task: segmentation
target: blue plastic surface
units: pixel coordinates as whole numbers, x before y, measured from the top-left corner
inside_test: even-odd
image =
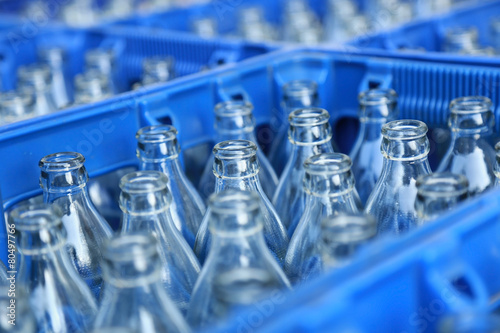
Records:
[[[196,73],[202,70],[237,61],[267,52],[271,49],[266,45],[229,41],[202,40],[193,36],[179,36],[175,33],[164,31],[146,31],[142,29],[116,29],[112,28],[104,29],[81,30],[58,28],[37,28],[27,30],[23,28],[14,29],[5,34],[0,34],[0,70],[2,90],[8,90],[15,89],[17,68],[22,65],[37,61],[37,48],[47,46],[55,46],[63,48],[67,52],[68,74],[70,78],[83,71],[85,51],[94,48],[112,49],[116,56],[118,90],[122,92],[129,90],[133,84],[141,79],[142,73],[142,62],[144,58],[159,55],[169,55],[175,57],[175,69],[177,76],[181,76]]]
[[[213,137],[213,106],[219,101],[231,99],[249,99],[255,106],[254,112],[259,127],[257,136],[263,146],[270,142],[273,132],[269,125],[270,113],[281,104],[281,85],[292,79],[315,79],[319,84],[320,105],[330,111],[337,142],[343,152],[349,152],[356,134],[357,93],[370,87],[390,87],[398,91],[401,117],[424,120],[431,128],[446,127],[447,105],[455,97],[480,94],[490,97],[493,101],[498,125],[499,90],[500,68],[419,61],[385,57],[371,57],[355,52],[306,49],[278,52],[161,85],[121,95],[112,99],[0,128],[0,155],[7,157],[0,164],[0,187],[5,210],[24,199],[40,193],[38,160],[43,156],[57,151],[76,150],[86,156],[86,166],[92,178],[125,166],[137,166],[135,132],[142,126],[161,122],[170,123],[177,127],[188,173],[194,182],[204,162],[197,149],[205,144],[209,145]],[[495,307],[500,290],[500,280],[496,278],[500,272],[500,195],[498,191],[485,194],[464,204],[435,222],[397,240],[382,239],[367,247],[351,266],[323,277],[275,300],[273,304],[234,317],[225,331],[235,332],[258,328],[263,332],[434,332],[439,316],[470,306]],[[432,158],[439,158],[438,145],[443,145],[442,138],[430,136]]]
[[[412,56],[434,60],[446,60],[495,64],[499,63],[498,57],[478,56],[472,56],[446,53],[442,52],[446,34],[449,29],[461,27],[475,27],[478,29],[480,46],[493,46],[494,43],[490,25],[493,18],[500,18],[500,1],[496,0],[488,0],[468,5],[462,6],[446,14],[433,18],[414,22],[395,29],[372,35],[363,36],[349,43],[349,44],[362,48],[373,48],[382,49],[388,52]]]

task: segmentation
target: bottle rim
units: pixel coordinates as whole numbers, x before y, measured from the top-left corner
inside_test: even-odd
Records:
[[[465,96],[467,97],[462,97],[452,100],[449,107],[451,111],[451,113],[456,114],[473,114],[487,112],[492,112],[491,107],[492,109],[492,101],[488,97],[482,96]]]
[[[26,231],[33,231],[51,228],[62,223],[61,218],[63,214],[58,206],[51,204],[42,203],[40,204],[23,204],[15,208],[9,213],[9,217],[15,224],[17,230]]]
[[[165,190],[168,186],[169,179],[167,175],[159,171],[153,170],[148,170],[144,171],[138,171],[132,172],[127,174],[121,178],[119,186],[122,191],[127,193],[134,194],[146,194]]]
[[[304,163],[304,168],[306,173],[314,175],[317,174],[338,174],[346,172],[350,170],[352,166],[352,161],[349,156],[341,153],[322,153],[324,154],[319,154],[309,157]]]
[[[40,160],[39,166],[43,171],[48,172],[54,172],[69,171],[77,169],[83,166],[85,161],[85,157],[81,154],[77,152],[60,152],[48,155],[47,155]]]
[[[309,127],[322,125],[328,123],[330,116],[327,110],[320,108],[312,107],[304,108],[295,110],[290,113],[289,120],[290,126],[299,127]]]
[[[135,260],[139,257],[144,258],[149,258],[158,254],[157,245],[157,240],[154,235],[143,232],[129,232],[131,233],[117,235],[106,240],[103,247],[103,257],[113,262],[130,262]]]
[[[177,138],[178,131],[174,126],[170,125],[161,124],[159,125],[155,125],[143,127],[137,131],[136,135],[136,139],[141,143],[163,143],[172,141]]]
[[[443,172],[441,173],[432,173],[418,177],[416,181],[417,192],[424,197],[458,197],[468,193],[469,181],[464,175],[447,172]]]
[[[343,243],[349,243],[367,240],[376,236],[377,232],[377,224],[375,220],[372,216],[363,214],[341,214],[343,215],[332,216],[322,219],[321,223],[322,237],[323,241],[328,240]]]
[[[226,102],[221,102],[217,104],[214,108],[214,112],[217,116],[222,117],[246,116],[252,115],[253,108],[253,104],[247,101],[224,101]]]
[[[428,130],[427,126],[423,121],[408,119],[403,120],[397,120],[389,122],[383,125],[382,130],[382,134],[386,139],[393,140],[399,140],[408,141],[413,140],[424,137]]]
[[[234,159],[239,159],[248,158],[256,155],[258,149],[256,144],[250,141],[246,140],[229,140],[218,143],[214,146],[213,152],[216,158],[221,159],[227,160]]]
[[[395,90],[388,88],[378,88],[374,89],[371,89],[361,92],[358,96],[359,103],[364,106],[369,106],[384,105],[389,104],[396,103],[398,99],[398,95]]]
[[[316,94],[318,89],[318,84],[312,80],[302,79],[300,80],[293,80],[288,82],[284,84],[282,88],[283,92],[286,97],[297,97],[308,96]]]

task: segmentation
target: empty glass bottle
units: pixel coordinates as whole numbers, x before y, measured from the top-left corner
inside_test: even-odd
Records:
[[[478,48],[479,46],[478,30],[474,27],[459,27],[448,30],[445,36],[444,48],[443,51],[451,53],[460,53],[468,50],[472,50]]]
[[[33,96],[34,102],[34,114],[37,116],[48,114],[57,111],[57,106],[53,98],[52,91],[51,73],[48,66],[39,64],[31,64],[33,65],[21,66],[18,70],[18,91],[23,94],[29,94]]]
[[[131,173],[123,177],[120,183],[120,187],[122,191],[120,198],[120,206],[123,212],[122,234],[137,231],[146,232],[155,236],[158,240],[158,252],[162,262],[161,279],[168,295],[181,311],[185,313],[188,307],[190,296],[199,273],[200,267],[194,253],[175,226],[169,208],[173,198],[168,188],[168,177],[160,171],[141,171]]]
[[[382,140],[381,128],[384,124],[397,118],[398,114],[397,101],[398,96],[393,89],[379,89],[373,89],[360,93],[358,97],[360,108],[359,114],[360,126],[359,133],[354,145],[350,154],[353,164],[352,170],[356,181],[356,187],[360,196],[362,204],[365,204],[375,185],[381,172],[384,158],[380,152],[380,147]]]
[[[109,49],[91,49],[86,52],[85,56],[85,60],[86,70],[89,71],[95,70],[100,73],[107,78],[108,86],[108,91],[113,95],[119,92],[116,82],[116,71],[115,66],[116,56],[113,50]]]
[[[351,170],[352,162],[347,155],[336,153],[314,155],[307,159],[304,164],[305,174],[303,178],[303,184],[306,200],[302,211],[294,212],[301,217],[297,225],[292,225],[290,230],[295,230],[291,239],[285,260],[285,272],[293,284],[308,280],[317,275],[322,271],[321,258],[318,243],[320,236],[320,223],[324,217],[346,214],[358,213],[361,205],[359,197],[355,188],[355,181]]]
[[[202,38],[213,38],[217,36],[218,34],[218,29],[216,20],[213,19],[208,17],[204,17],[193,20],[191,24],[191,29],[193,33]]]
[[[54,47],[47,48],[42,48],[38,50],[38,56],[41,62],[45,64],[51,69],[52,93],[56,106],[60,109],[69,106],[70,102],[68,91],[68,83],[66,77],[66,56],[65,52],[62,48]]]
[[[500,333],[500,317],[497,315],[491,314],[485,311],[483,313],[479,310],[469,311],[471,312],[457,313],[446,316],[440,320],[438,327],[438,332],[441,333]]]
[[[362,214],[345,214],[341,215],[326,217],[321,221],[321,225],[318,244],[323,270],[334,269],[348,265],[359,250],[376,236],[377,232],[377,224],[373,217]]]
[[[137,151],[137,155],[141,163],[140,170],[155,170],[160,171],[167,175],[169,180],[168,187],[173,199],[170,205],[170,211],[172,215],[174,224],[184,237],[190,246],[194,247],[195,238],[206,210],[203,201],[192,184],[186,176],[179,161],[179,156],[181,151],[180,146],[177,140],[177,131],[173,126],[167,125],[158,125],[145,127],[139,130],[136,135],[138,142]]]
[[[281,175],[279,184],[273,199],[273,202],[284,226],[287,230],[290,238],[292,234],[291,226],[296,226],[301,217],[305,207],[306,197],[303,186],[303,180],[305,172],[304,167],[304,163],[306,159],[314,155],[324,153],[333,153],[332,143],[331,145],[332,131],[329,122],[329,115],[326,110],[317,108],[306,108],[293,111],[290,115],[289,119],[290,123],[289,135],[289,139],[293,147],[292,151],[282,175]]]
[[[0,332],[5,333],[33,333],[37,332],[36,321],[29,304],[29,299],[24,289],[14,287],[12,288],[8,285],[4,285],[0,283]]]
[[[495,146],[496,157],[496,161],[494,165],[494,173],[496,178],[495,181],[495,186],[500,186],[500,142],[498,142]]]
[[[301,0],[292,0],[285,2],[284,8],[283,27],[284,40],[306,44],[316,44],[322,40],[323,34],[321,23],[314,12],[311,9],[307,1]]]
[[[169,56],[157,56],[144,59],[143,64],[143,72],[142,85],[146,86],[146,85],[166,82],[175,78],[174,58]]]
[[[215,115],[215,119],[216,141],[217,143],[230,140],[247,140],[257,144],[257,140],[255,136],[255,121],[252,112],[254,106],[250,103],[242,101],[230,101],[217,104],[214,109]],[[257,158],[260,164],[260,169],[258,176],[261,185],[264,192],[268,198],[272,198],[278,182],[278,179],[272,167],[260,148],[257,152]],[[206,200],[210,194],[214,192],[216,176],[214,176],[213,165],[214,157],[212,153],[207,163],[200,181],[199,187],[200,195]]]
[[[32,94],[25,94],[14,91],[10,91],[6,92],[2,92],[0,95],[0,124],[6,124],[15,122],[31,118],[35,116],[34,111],[35,109],[34,98]]]
[[[102,282],[100,263],[102,256],[100,249],[103,243],[111,234],[110,227],[97,211],[90,199],[87,186],[88,175],[84,166],[85,159],[81,154],[74,152],[62,152],[45,156],[39,163],[41,170],[40,185],[43,190],[44,202],[58,206],[62,211],[62,222],[67,231],[68,237],[66,244],[66,249],[79,273],[98,298]]]
[[[266,247],[263,231],[262,207],[258,193],[232,189],[228,189],[211,196],[209,200],[209,210],[211,214],[209,220],[209,228],[213,239],[213,243],[194,290],[187,317],[189,323],[195,328],[204,328],[216,324],[221,320],[230,316],[232,311],[249,306],[270,297],[275,293],[290,288],[290,284],[280,267]]]
[[[81,74],[75,75],[75,104],[81,104],[94,103],[112,96],[110,89],[109,81],[109,77],[94,69],[93,70],[89,70]]]
[[[430,148],[429,142],[426,136],[427,130],[426,124],[417,120],[397,120],[385,124],[382,128],[383,139],[381,146],[381,151],[384,157],[382,172],[372,193],[367,201],[365,212],[377,219],[378,229],[378,234],[387,233],[401,234],[415,228],[418,223],[418,217],[415,208],[415,201],[417,193],[416,180],[421,175],[429,174],[431,170],[427,158]]]
[[[19,270],[16,283],[20,288],[24,288],[29,296],[29,301],[37,322],[38,332],[87,332],[90,328],[97,311],[97,306],[91,291],[78,274],[74,267],[66,246],[66,231],[61,222],[61,213],[58,207],[52,205],[42,204],[37,206],[20,206],[12,211],[9,218],[9,223],[16,225],[16,242],[19,253]],[[18,317],[19,322],[25,318]]]
[[[258,175],[260,169],[260,165],[257,156],[257,147],[255,143],[245,140],[232,140],[219,143],[215,146],[213,151],[215,157],[213,167],[213,171],[216,177],[215,194],[228,189],[237,189],[257,192],[261,198],[260,202],[264,227],[264,237],[267,245],[281,264],[283,260],[288,246],[289,239],[276,211],[267,197],[263,192]],[[211,212],[208,208],[197,235],[194,250],[201,263],[205,262],[210,246],[210,234],[208,230]]]
[[[94,323],[94,329],[101,331],[107,328],[118,328],[117,332],[124,332],[128,329],[139,332],[190,332],[189,328],[179,311],[166,294],[161,281],[162,262],[157,239],[149,233],[133,233],[125,235],[115,236],[106,243],[103,249],[103,271],[105,282],[100,308]]]
[[[465,176],[449,173],[434,173],[421,176],[416,180],[417,191],[417,195],[415,203],[415,208],[421,224],[438,217],[441,214],[449,210],[459,203],[468,198],[468,181]]]
[[[492,101],[486,97],[476,96],[467,97],[457,98],[450,103],[450,116],[448,122],[451,132],[451,143],[437,170],[439,172],[448,172],[465,175],[469,182],[469,195],[474,196],[493,186],[495,181],[494,169],[495,157],[495,152],[488,140],[493,130],[495,118],[492,108]]]
[[[319,102],[318,93],[318,87],[317,83],[311,80],[294,80],[287,83],[283,86],[283,99],[280,110],[272,115],[271,124],[271,128],[275,133],[275,137],[271,145],[269,153],[269,159],[277,174],[280,176],[291,154],[292,146],[288,139],[288,135],[289,125],[288,118],[292,111],[303,108],[314,107],[318,106]]]
[[[238,21],[239,29],[239,35],[243,38],[252,41],[271,41],[276,39],[276,33],[273,27],[267,22],[263,11],[261,7],[256,6],[252,6],[241,9],[239,15],[239,23]]]

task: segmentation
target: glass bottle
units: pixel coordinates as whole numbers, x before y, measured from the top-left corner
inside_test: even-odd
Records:
[[[86,70],[89,71],[95,70],[100,73],[107,78],[108,86],[108,91],[113,95],[119,93],[116,82],[116,71],[115,66],[116,56],[113,50],[109,49],[90,49],[85,54],[85,62]]]
[[[319,249],[317,245],[320,237],[320,222],[325,217],[346,214],[359,213],[360,200],[356,190],[354,177],[351,171],[352,162],[348,156],[338,153],[328,153],[311,156],[304,163],[305,174],[303,178],[303,186],[306,197],[305,204],[302,211],[296,211],[295,214],[300,215],[298,224],[289,229],[292,236],[285,260],[285,272],[293,284],[306,281],[319,274],[322,268]]]
[[[290,120],[289,139],[292,145],[293,149],[287,163],[274,196],[273,201],[275,207],[285,228],[287,229],[289,237],[292,237],[291,226],[296,226],[301,217],[305,207],[305,201],[306,197],[303,186],[303,180],[305,172],[304,167],[304,163],[307,158],[317,154],[334,152],[331,142],[332,134],[332,130],[329,123],[329,115],[326,110],[318,108],[306,108],[293,111],[290,115]]]
[[[141,171],[131,173],[123,177],[120,183],[121,192],[120,199],[120,206],[123,212],[122,234],[139,231],[154,235],[158,240],[158,251],[162,262],[161,279],[168,295],[184,314],[187,310],[190,297],[200,270],[199,264],[192,250],[175,226],[169,208],[172,198],[168,188],[168,177],[160,171]]]
[[[448,30],[445,36],[444,47],[443,51],[451,53],[460,53],[469,50],[473,50],[479,48],[479,41],[478,32],[477,28],[473,27],[459,27]]]
[[[441,333],[500,333],[500,316],[492,314],[485,311],[483,312],[479,310],[474,310],[469,312],[451,314],[441,319],[438,325],[438,332]]]
[[[50,204],[58,206],[62,211],[62,222],[67,231],[68,236],[66,248],[78,272],[98,298],[102,282],[100,263],[102,256],[100,249],[103,243],[111,234],[110,227],[97,211],[90,199],[87,186],[88,175],[84,165],[85,159],[81,154],[74,152],[63,152],[44,156],[39,163],[41,170],[40,185],[43,191],[44,202]]]
[[[11,123],[34,117],[35,104],[34,103],[35,101],[32,94],[25,94],[14,91],[8,91],[0,94],[0,124],[2,125]]]
[[[138,142],[137,151],[137,155],[141,163],[140,170],[154,170],[162,172],[168,176],[168,188],[172,196],[172,201],[170,205],[170,211],[172,215],[175,226],[182,234],[192,249],[194,246],[195,238],[206,210],[204,203],[200,196],[183,171],[179,158],[181,150],[180,146],[177,140],[177,131],[174,126],[166,125],[158,125],[145,127],[139,130],[136,135]]]
[[[281,104],[281,108],[276,113],[272,115],[271,124],[271,128],[276,134],[271,146],[269,153],[269,159],[274,169],[279,177],[291,155],[292,146],[288,139],[289,124],[288,119],[292,111],[303,108],[317,107],[319,103],[318,90],[318,86],[316,82],[311,80],[293,80],[283,85],[283,100]]]
[[[495,145],[496,159],[494,166],[495,181],[495,185],[496,187],[500,186],[500,142],[499,142]]]
[[[36,327],[36,321],[32,311],[29,305],[29,300],[24,289],[14,287],[12,288],[8,285],[0,284],[0,332],[5,333],[33,333],[37,332]]]
[[[415,203],[415,208],[419,218],[422,223],[435,219],[441,214],[453,208],[454,206],[468,198],[468,181],[465,176],[446,172],[444,173],[433,173],[421,176],[416,180],[417,191],[417,195]]]
[[[216,177],[215,194],[230,189],[237,189],[257,192],[261,198],[260,202],[264,227],[264,237],[267,245],[280,263],[282,263],[288,246],[289,239],[286,232],[273,206],[263,191],[258,175],[260,169],[260,165],[257,156],[257,147],[255,143],[245,140],[232,140],[219,143],[214,147],[214,157],[213,172]],[[194,250],[200,261],[203,264],[209,251],[210,243],[210,233],[208,232],[210,213],[208,208],[196,237]]]
[[[318,243],[320,256],[322,263],[323,271],[331,269],[335,269],[343,267],[349,264],[362,247],[375,238],[377,233],[377,224],[373,217],[362,214],[343,214],[341,215],[326,217],[321,221],[321,225]]]
[[[252,6],[244,8],[239,11],[239,18],[238,25],[239,35],[244,39],[251,41],[259,42],[264,41],[271,41],[276,39],[276,34],[272,26],[267,22],[265,17],[264,12],[260,6]]]
[[[358,98],[360,106],[359,115],[360,127],[358,136],[352,149],[350,154],[353,164],[352,170],[356,181],[356,187],[360,196],[362,204],[365,204],[377,181],[382,169],[383,161],[383,157],[380,153],[380,146],[382,142],[382,138],[381,129],[384,124],[397,118],[398,114],[397,100],[398,96],[393,89],[381,89],[368,90],[359,94]]]
[[[93,70],[89,70],[81,74],[75,75],[75,105],[83,104],[94,103],[112,96],[112,94],[109,88],[109,78],[105,75],[98,71],[94,69]]]
[[[427,158],[430,149],[430,145],[426,135],[427,127],[425,123],[417,120],[396,120],[383,125],[381,151],[384,157],[382,172],[372,193],[367,201],[365,212],[377,219],[378,229],[378,234],[386,233],[401,234],[415,228],[418,223],[418,217],[415,208],[415,201],[417,193],[416,180],[419,176],[432,173]]]
[[[87,332],[91,325],[97,310],[97,306],[91,291],[76,271],[66,247],[67,241],[66,231],[61,222],[62,213],[59,208],[52,205],[43,204],[35,206],[20,206],[12,211],[9,218],[9,224],[15,224],[16,230],[16,243],[19,254],[19,266],[16,284],[27,291],[31,307],[37,322],[38,332]],[[25,318],[18,317],[19,322]]]
[[[191,24],[191,31],[198,36],[206,39],[211,38],[215,38],[218,34],[217,21],[211,18],[207,17],[201,17],[203,18],[194,19]]]
[[[161,83],[171,80],[176,77],[175,70],[175,62],[173,57],[169,56],[157,56],[144,59],[143,64],[143,72],[142,85],[145,86],[152,84]]]
[[[68,91],[68,85],[66,77],[66,56],[65,52],[62,48],[54,47],[50,47],[48,48],[42,48],[38,50],[38,57],[42,63],[46,64],[50,68],[52,85],[52,94],[56,105],[59,110],[68,106],[69,106],[70,102]]]
[[[188,322],[195,328],[204,328],[216,324],[225,318],[230,317],[231,312],[271,297],[273,293],[277,293],[290,288],[290,284],[280,267],[267,248],[264,237],[261,198],[256,192],[250,192],[237,189],[228,189],[211,196],[209,200],[209,228],[213,239],[213,243],[194,290],[187,316]]]
[[[49,67],[45,65],[35,64],[18,67],[18,91],[23,94],[29,94],[33,96],[34,100],[34,114],[37,116],[48,114],[57,111],[57,106],[53,98],[52,91],[51,73]]]
[[[125,235],[115,236],[106,243],[103,249],[103,271],[105,282],[100,308],[94,323],[94,329],[99,331],[108,328],[117,328],[119,333],[128,329],[140,332],[190,332],[189,328],[181,314],[167,295],[161,282],[162,262],[157,238],[148,233],[135,232]]]
[[[231,140],[247,140],[257,144],[257,140],[255,136],[255,121],[252,112],[254,106],[250,103],[242,101],[230,101],[217,104],[214,109],[215,116],[216,143]],[[260,164],[260,170],[258,174],[262,188],[267,197],[272,198],[278,182],[278,178],[268,160],[260,149],[257,152],[257,158]],[[216,178],[212,169],[214,158],[213,153],[209,158],[200,181],[199,188],[200,195],[206,200],[210,194],[214,192]]]
[[[488,141],[492,133],[495,120],[491,100],[486,97],[476,96],[471,96],[454,99],[450,104],[450,116],[448,122],[451,132],[451,141],[450,146],[445,154],[438,167],[437,172],[448,172],[465,175],[469,182],[469,195],[474,196],[493,186],[495,181],[494,169],[495,157],[496,155],[494,149]]]

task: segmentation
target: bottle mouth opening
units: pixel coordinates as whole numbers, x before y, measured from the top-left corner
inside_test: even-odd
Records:
[[[486,112],[491,112],[492,105],[492,101],[488,98],[483,96],[469,96],[465,97],[461,97],[453,100],[450,104],[450,109],[452,113],[459,114],[470,114]]]
[[[153,126],[149,126],[141,128],[136,134],[136,138],[139,142],[144,143],[163,143],[172,141],[176,139],[178,133],[175,127],[170,125],[155,125]]]
[[[468,190],[469,183],[466,177],[462,175],[447,172],[445,173],[433,173],[419,177],[416,182],[417,189],[419,194],[424,196],[441,197],[460,196],[466,194]]]
[[[212,194],[209,198],[209,206],[213,212],[217,213],[226,214],[233,214],[236,212],[246,212],[253,211],[259,209],[260,201],[261,200],[258,194],[254,192],[245,191],[233,189],[229,189],[221,192]]]
[[[53,172],[68,171],[80,168],[84,165],[85,159],[83,155],[77,152],[61,152],[57,153],[51,154],[42,158],[39,163],[39,167],[43,170],[47,172]]]
[[[168,183],[169,179],[164,173],[157,171],[150,170],[152,171],[139,171],[130,173],[122,177],[119,185],[121,190],[128,193],[135,194],[145,194],[164,190],[168,187]]]
[[[167,71],[171,71],[174,66],[175,62],[173,57],[169,56],[155,56],[144,59],[143,64],[143,69],[144,71],[150,73],[148,72]]]
[[[310,174],[337,174],[349,171],[352,166],[352,161],[347,155],[339,153],[327,153],[325,154],[319,154],[308,158],[304,163],[304,167],[306,172]]]
[[[292,112],[289,117],[290,126],[301,127],[307,127],[318,126],[329,122],[329,113],[325,109],[317,108],[302,108],[304,109],[299,109]]]
[[[324,218],[321,223],[321,230],[323,242],[327,244],[330,242],[335,242],[346,243],[357,242],[370,239],[376,236],[377,232],[377,224],[374,218],[368,215],[356,214],[352,215],[339,215],[337,216]]]
[[[253,108],[252,104],[246,101],[228,101],[222,102],[217,104],[214,109],[215,114],[220,117],[224,117],[245,116],[252,115]]]
[[[221,159],[237,159],[248,158],[253,156],[257,153],[257,148],[256,144],[250,141],[246,140],[231,140],[227,141],[221,142],[214,147],[213,151],[216,158]]]
[[[376,89],[371,89],[360,93],[358,96],[359,104],[367,106],[374,106],[381,105],[392,104],[397,102],[398,96],[396,92],[392,89],[387,89],[380,88]]]
[[[425,136],[428,130],[427,125],[423,122],[416,120],[396,120],[385,124],[382,128],[382,134],[385,138],[389,139],[404,140],[414,140]]]
[[[318,85],[315,81],[309,80],[294,80],[284,84],[282,88],[285,96],[295,98],[304,96],[308,96],[317,94]]]
[[[61,223],[60,217],[63,215],[57,206],[48,204],[25,204],[13,209],[10,213],[10,219],[12,219],[18,230],[35,231],[44,228],[50,228]]]
[[[104,246],[103,257],[114,262],[127,262],[136,261],[138,257],[149,258],[157,255],[157,239],[152,235],[144,233],[135,232],[119,235],[107,240]]]

